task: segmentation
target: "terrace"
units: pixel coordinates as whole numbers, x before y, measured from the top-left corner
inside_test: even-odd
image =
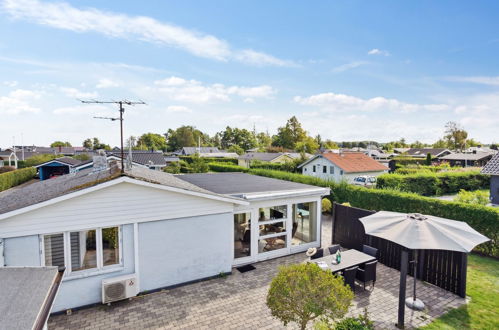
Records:
[[[277,273],[278,266],[302,262],[305,258],[303,253],[255,263],[256,269],[242,274],[234,268],[232,275],[139,296],[129,301],[118,302],[110,306],[100,305],[75,311],[70,315],[56,315],[49,318],[49,329],[81,328],[94,329],[160,328],[164,329],[179,328],[211,329],[215,328],[232,329],[250,328],[273,329],[284,328],[280,322],[272,317],[265,303],[267,291],[271,280]],[[398,271],[379,264],[377,272],[378,279],[374,291],[365,291],[358,285],[353,305],[349,311],[350,315],[361,314],[366,307],[370,317],[378,328],[394,328],[397,321],[399,277]],[[426,324],[449,310],[465,303],[465,299],[437,287],[418,281],[418,295],[427,305],[427,311],[416,312],[406,308],[405,324],[407,328],[415,328]],[[331,241],[331,218],[323,217],[322,246],[328,246]],[[407,293],[412,286],[413,277],[408,277]]]

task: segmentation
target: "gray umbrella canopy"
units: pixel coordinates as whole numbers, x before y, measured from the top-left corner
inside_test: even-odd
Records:
[[[478,232],[464,222],[446,219],[429,215],[398,213],[399,212],[380,211],[372,215],[358,219],[362,222],[366,234],[382,238],[396,243],[410,249],[430,249],[449,250],[463,252],[469,252],[477,245],[489,241],[489,239]]]

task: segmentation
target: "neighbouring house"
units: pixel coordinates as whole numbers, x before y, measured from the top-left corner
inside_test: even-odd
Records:
[[[495,205],[499,205],[499,153],[493,156],[486,164],[481,171],[482,174],[486,174],[491,176],[490,183],[490,197],[491,203]]]
[[[38,330],[47,329],[47,322],[62,279],[64,270],[60,270],[56,267],[0,267],[0,329],[34,329]]]
[[[82,161],[69,157],[60,157],[35,166],[37,169],[40,180],[44,180],[75,172],[92,167],[92,161]]]
[[[153,170],[162,170],[167,165],[166,160],[162,152],[140,151],[132,151],[132,159],[133,165],[146,167]],[[121,153],[117,152],[118,153],[110,153],[107,155],[108,161],[113,159],[120,161],[121,159]],[[129,158],[129,152],[124,152],[125,159]]]
[[[431,155],[432,159],[436,159],[435,158],[439,159],[444,156],[448,155],[452,153],[453,152],[446,148],[411,148],[404,152],[405,157],[406,156],[416,158],[421,158],[423,159],[427,157],[427,153]]]
[[[389,171],[389,168],[361,152],[341,152],[339,153],[325,153],[316,155],[298,166],[298,168],[302,168],[302,174],[322,178],[320,179],[331,180],[337,182],[344,180],[352,184],[354,178],[358,176],[377,176]]]
[[[407,152],[407,151],[411,149],[412,148],[393,148],[394,153],[397,154],[403,154]]]
[[[471,167],[483,167],[493,157],[494,153],[488,152],[474,152],[470,153],[453,153],[439,158],[440,161],[444,162],[448,162],[451,166]]]
[[[281,164],[286,162],[293,161],[296,157],[296,153],[283,153],[281,152],[277,153],[255,152],[249,152],[251,153],[246,153],[238,157],[238,165],[244,167],[249,168],[251,164],[256,161],[259,162],[279,163]]]
[[[212,154],[220,153],[220,150],[216,147],[184,147],[175,153],[178,155],[183,156],[192,156],[196,154]]]
[[[208,278],[231,272],[233,266],[306,251],[309,247],[320,247],[321,209],[321,197],[330,193],[330,189],[239,173],[228,173],[177,175],[136,167],[121,173],[118,167],[104,170],[88,169],[72,174],[34,183],[21,188],[7,190],[0,193],[0,260],[0,266],[14,267],[64,266],[66,270],[52,310],[56,312],[101,302],[103,283],[130,277],[137,292],[144,292]]]

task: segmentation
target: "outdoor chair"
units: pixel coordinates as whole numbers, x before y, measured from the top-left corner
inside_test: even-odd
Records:
[[[329,247],[328,248],[329,252],[331,255],[336,253],[341,248],[340,245],[336,244],[337,245],[333,245]]]
[[[321,248],[319,248],[315,254],[310,258],[311,260],[323,257],[324,253],[324,250]]]
[[[374,289],[374,287],[376,280],[376,269],[377,261],[371,261],[373,262],[366,263],[364,267],[364,269],[359,268],[356,273],[356,279],[364,284],[364,289],[365,291],[366,283],[371,282],[372,282],[372,289]]]
[[[378,251],[379,250],[375,248],[367,245],[363,245],[363,250],[362,252],[366,254],[370,255],[376,258],[377,258]]]
[[[349,286],[354,293],[355,291],[355,283],[356,275],[358,268],[359,267],[355,266],[344,270],[342,274],[345,284]]]

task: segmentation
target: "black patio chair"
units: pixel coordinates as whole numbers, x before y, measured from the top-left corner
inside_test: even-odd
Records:
[[[341,276],[343,277],[345,284],[349,286],[354,293],[355,291],[355,283],[356,275],[358,268],[359,267],[355,266],[344,270]]]
[[[324,253],[324,250],[322,248],[318,248],[315,254],[310,258],[311,260],[323,257]]]
[[[333,245],[329,247],[328,248],[329,252],[331,255],[336,253],[341,248],[340,245],[336,244],[337,245]]]
[[[364,265],[364,269],[359,268],[356,273],[356,279],[360,282],[362,282],[364,286],[364,291],[366,287],[366,283],[371,282],[372,282],[372,289],[374,289],[374,287],[376,280],[376,269],[377,261],[374,261],[367,263]]]
[[[362,252],[366,254],[370,255],[376,258],[377,258],[378,253],[378,249],[375,248],[367,245],[363,245],[363,250]]]

